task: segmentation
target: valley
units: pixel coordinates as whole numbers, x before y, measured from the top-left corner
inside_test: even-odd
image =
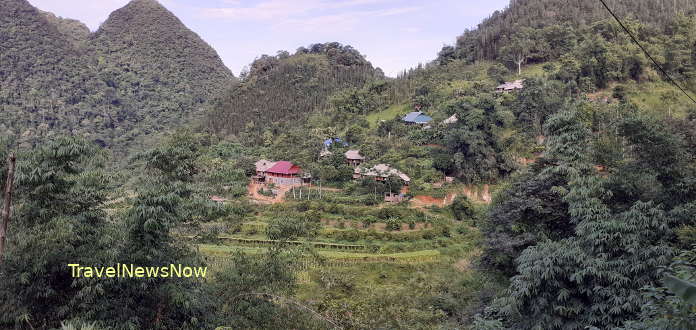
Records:
[[[696,3],[692,0],[658,1],[599,1],[516,0],[461,34],[454,44],[432,50],[434,60],[389,77],[355,47],[337,42],[315,43],[258,57],[236,78],[215,50],[165,7],[169,1],[133,0],[115,12],[93,33],[82,23],[39,10],[25,0],[0,0],[0,180],[6,189],[0,253],[0,328],[17,329],[622,329],[692,329],[696,324],[696,103],[689,98],[696,93]],[[207,267],[208,277],[73,278],[67,265],[109,266],[119,263],[155,268],[176,265]]]

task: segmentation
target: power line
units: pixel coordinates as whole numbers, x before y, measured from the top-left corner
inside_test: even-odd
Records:
[[[622,28],[638,46],[645,54],[655,65],[668,79],[674,85],[680,90],[696,105],[696,100],[689,95],[662,67],[648,52],[641,44],[633,34],[614,13],[609,7],[604,0],[599,0],[607,10],[614,18]]]

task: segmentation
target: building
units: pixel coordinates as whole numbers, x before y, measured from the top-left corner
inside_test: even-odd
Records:
[[[452,124],[457,123],[459,119],[458,118],[456,114],[455,114],[450,117],[442,122],[444,125],[448,125]]]
[[[256,170],[256,174],[259,175],[265,175],[266,171],[271,168],[277,163],[275,162],[274,162],[266,160],[260,160],[255,163]]]
[[[333,152],[332,152],[326,148],[324,148],[320,153],[320,158],[322,158],[327,157],[333,155]]]
[[[403,194],[397,194],[389,192],[391,193],[385,193],[385,202],[396,203],[400,203],[405,201],[408,200],[407,196]]]
[[[348,146],[348,143],[339,138],[328,138],[330,139],[326,139],[323,143],[325,149],[327,149],[333,146],[334,144],[338,144],[343,146],[346,147]]]
[[[512,82],[506,82],[496,88],[496,92],[501,92],[499,93],[508,92],[524,89],[524,79],[520,80],[516,80]]]
[[[348,163],[352,166],[358,166],[364,161],[365,157],[360,154],[359,150],[349,150],[345,153],[345,157]]]
[[[371,168],[367,168],[359,167],[355,168],[353,178],[356,179],[360,179],[366,177],[371,177],[378,181],[384,181],[388,178],[392,176],[398,177],[403,181],[405,185],[409,184],[411,180],[407,175],[400,171],[391,167],[390,165],[386,164],[379,164]]]
[[[274,166],[277,163],[272,161],[264,160],[260,160],[255,163],[255,165],[256,175],[252,177],[253,182],[256,183],[265,183],[266,174],[267,170]]]
[[[301,167],[292,163],[288,161],[277,161],[272,167],[268,168],[265,172],[265,182],[270,184],[271,183],[278,185],[300,185],[304,182]]]
[[[432,118],[426,115],[422,112],[418,111],[419,112],[412,112],[403,117],[402,120],[408,124],[418,124],[423,125],[428,123],[433,120]]]

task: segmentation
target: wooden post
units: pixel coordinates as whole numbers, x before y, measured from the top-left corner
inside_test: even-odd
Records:
[[[12,152],[8,158],[8,168],[7,175],[4,192],[4,200],[2,216],[2,220],[0,223],[0,264],[3,261],[5,244],[7,229],[11,214],[11,206],[13,187],[15,165],[16,157]]]

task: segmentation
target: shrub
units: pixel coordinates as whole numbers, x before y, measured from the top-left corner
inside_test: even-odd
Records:
[[[474,217],[475,213],[475,209],[473,204],[464,196],[459,196],[461,197],[457,197],[449,207],[452,214],[455,219],[461,221],[465,219],[470,219]]]
[[[456,231],[458,234],[465,235],[469,232],[469,228],[467,226],[463,225],[460,225],[456,227]]]
[[[399,230],[401,229],[401,221],[395,218],[391,218],[386,221],[386,229],[390,231]]]

